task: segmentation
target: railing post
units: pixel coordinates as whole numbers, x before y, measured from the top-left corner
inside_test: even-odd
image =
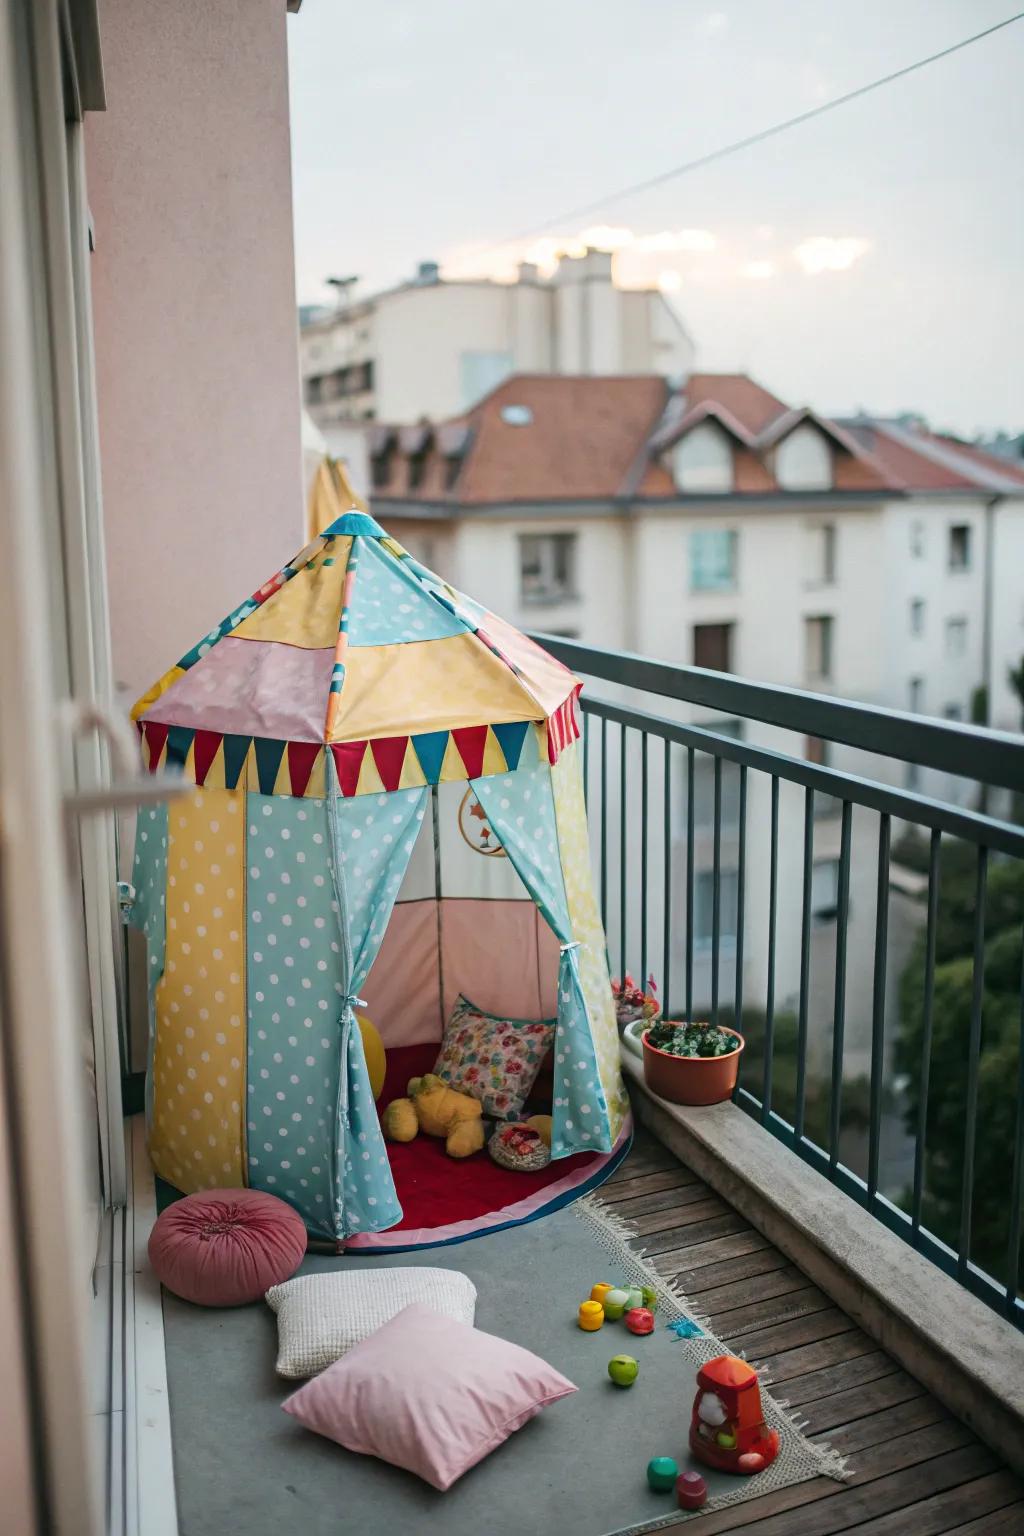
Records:
[[[988,849],[982,844],[977,851],[972,995],[966,1092],[958,1272],[962,1281],[966,1274],[970,1259],[978,1090],[984,993],[986,881]]]
[[[837,919],[830,1111],[829,1162],[833,1176],[838,1162],[840,1137],[844,1060],[846,973],[852,828],[852,805],[844,800],[842,808]]]
[[[761,1108],[761,1123],[768,1125],[771,1111],[774,1035],[775,983],[775,963],[777,916],[779,795],[779,780],[773,776],[771,782],[769,889],[768,947],[763,1073]]]
[[[872,1028],[869,1127],[869,1158],[867,1188],[868,1209],[873,1208],[878,1184],[881,1105],[884,1061],[885,1006],[887,963],[890,847],[891,841],[891,822],[888,814],[881,814],[879,827],[873,996],[872,1005]]]
[[[814,820],[814,791],[808,787],[805,791],[803,846],[803,871],[798,1028],[796,1094],[794,1130],[798,1151],[803,1138],[805,1114],[807,1041],[810,977],[810,937],[812,898]]]
[[[918,1111],[915,1140],[915,1153],[911,1221],[915,1246],[919,1240],[924,1189],[927,1123],[933,1029],[934,982],[940,874],[941,833],[935,829],[930,838],[925,952],[924,989],[922,1012],[922,1033],[918,1088]]]

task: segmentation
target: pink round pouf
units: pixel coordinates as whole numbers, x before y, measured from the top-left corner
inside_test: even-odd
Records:
[[[248,1189],[225,1189],[191,1194],[165,1209],[153,1227],[148,1246],[149,1261],[162,1284],[174,1294],[199,1305],[224,1307],[240,1305],[260,1299],[268,1289],[292,1277],[306,1252],[306,1231],[302,1219],[292,1207],[269,1193]]]

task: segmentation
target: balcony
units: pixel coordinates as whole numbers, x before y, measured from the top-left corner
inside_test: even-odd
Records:
[[[675,1282],[731,1348],[766,1366],[777,1392],[807,1421],[807,1431],[851,1458],[850,1482],[818,1477],[703,1516],[699,1529],[711,1534],[749,1527],[770,1536],[1024,1530],[1024,1384],[1010,1362],[1022,1358],[1020,1268],[1024,1086],[1019,1056],[1024,831],[1019,824],[1024,742],[1008,736],[616,654],[544,635],[543,643],[589,682],[582,697],[585,769],[593,860],[613,971],[656,976],[666,1015],[739,1022],[747,1040],[735,1101],[707,1109],[681,1109],[650,1094],[628,1032],[622,1054],[639,1129],[630,1155],[601,1194],[661,1272]],[[233,1493],[216,1485],[194,1383],[200,1366],[173,1301],[164,1305],[181,1530],[199,1536],[222,1529]],[[243,1455],[255,1478],[264,1519],[284,1524],[291,1504],[273,1477],[274,1446],[253,1432]],[[255,1397],[280,1398],[275,1382],[251,1379]],[[902,789],[909,763],[926,793]]]

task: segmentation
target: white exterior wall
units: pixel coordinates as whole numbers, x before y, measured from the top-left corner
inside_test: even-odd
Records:
[[[1024,706],[1008,682],[1007,673],[1010,667],[1019,668],[1024,658],[1024,504],[1003,501],[995,507],[992,519],[994,544],[992,560],[993,580],[990,723],[996,728],[1019,732],[1024,726]]]
[[[466,394],[462,355],[473,352],[507,357],[507,372],[593,374],[657,374],[682,379],[691,369],[695,349],[665,297],[656,290],[622,290],[613,285],[610,255],[592,251],[585,257],[563,260],[551,282],[536,278],[531,267],[513,285],[480,280],[414,283],[341,307],[334,317],[313,322],[302,334],[299,357],[304,380],[370,362],[375,370],[373,388],[335,399],[309,400],[310,413],[323,431],[342,418],[367,418],[400,423],[459,415],[481,396]]]
[[[89,192],[97,245],[91,261],[104,502],[115,681],[133,697],[141,692],[301,545],[305,521],[301,475],[300,408],[295,310],[285,7],[282,0],[177,0],[174,5],[140,6],[131,0],[106,0],[100,9],[108,108],[86,123]]]
[[[619,519],[611,517],[569,519],[463,520],[455,524],[455,581],[466,593],[521,629],[566,632],[614,650],[629,646],[628,559],[628,527]],[[520,534],[573,533],[577,534],[577,597],[558,603],[522,603],[519,573],[519,538]]]

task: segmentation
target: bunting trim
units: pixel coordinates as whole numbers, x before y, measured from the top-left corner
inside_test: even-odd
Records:
[[[576,689],[545,722],[528,721],[476,726],[324,745],[218,733],[145,720],[137,721],[143,763],[152,774],[165,767],[177,768],[188,781],[208,788],[244,788],[257,793],[306,798],[324,798],[326,778],[325,751],[333,752],[339,787],[343,798],[498,775],[517,770],[530,727],[547,734],[540,739],[541,753],[553,765],[562,751],[580,737]]]

